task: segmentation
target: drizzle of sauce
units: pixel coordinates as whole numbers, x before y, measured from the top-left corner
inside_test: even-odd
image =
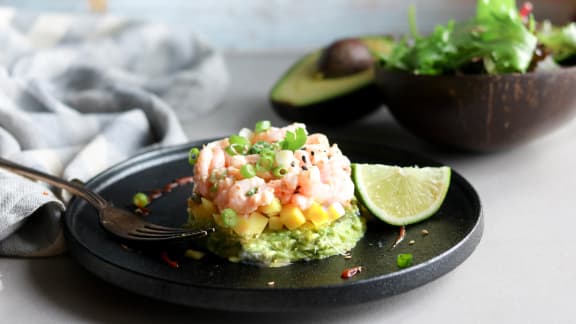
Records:
[[[150,191],[147,195],[150,204],[155,200],[161,198],[164,194],[172,192],[175,189],[179,187],[193,182],[193,177],[191,176],[184,177],[178,178],[169,183],[168,183],[161,188],[157,189],[150,190]],[[149,215],[150,211],[147,207],[137,207],[135,211],[137,213],[144,216]]]

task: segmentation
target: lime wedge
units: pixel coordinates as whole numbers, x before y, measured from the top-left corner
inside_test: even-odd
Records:
[[[440,207],[444,200],[450,184],[451,169],[445,166],[439,167],[404,167],[376,164],[353,164],[353,180],[356,186],[358,197],[369,211],[376,217],[389,224],[401,226],[419,222],[432,216]]]

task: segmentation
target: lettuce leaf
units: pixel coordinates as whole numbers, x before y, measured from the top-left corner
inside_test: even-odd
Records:
[[[484,68],[487,73],[493,74],[519,72],[524,72],[528,69],[537,45],[537,38],[523,22],[513,0],[478,0],[476,16],[468,21],[457,23],[451,21],[444,25],[438,25],[429,36],[403,40],[397,43],[389,57],[381,59],[382,64],[389,69],[404,70],[417,74],[436,75],[452,73],[466,65],[475,62],[482,62]]]
[[[545,45],[553,54],[554,61],[561,62],[576,55],[576,23],[570,23],[562,27],[554,27],[549,21],[545,21],[540,29],[538,33],[538,37],[541,43]]]

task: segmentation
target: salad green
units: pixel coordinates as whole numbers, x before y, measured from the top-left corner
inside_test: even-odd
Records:
[[[539,31],[538,37],[541,43],[545,45],[553,54],[554,60],[560,63],[574,56],[576,52],[576,23],[571,23],[562,27],[553,26],[549,21],[544,21]]]
[[[380,59],[383,66],[389,69],[410,71],[415,74],[435,75],[448,74],[469,69],[476,70],[491,74],[512,73],[516,72],[523,73],[532,68],[533,59],[540,49],[538,45],[545,45],[553,54],[557,61],[576,54],[576,26],[571,24],[563,28],[549,28],[542,32],[537,30],[535,20],[531,12],[531,5],[518,10],[514,0],[478,0],[476,15],[467,21],[459,22],[452,20],[445,24],[436,26],[430,35],[423,37],[418,34],[416,25],[415,12],[410,10],[410,20],[411,38],[406,38],[398,42],[389,56]]]

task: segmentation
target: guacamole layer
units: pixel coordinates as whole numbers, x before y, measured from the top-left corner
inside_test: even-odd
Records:
[[[240,236],[230,229],[216,226],[216,231],[208,236],[202,243],[207,250],[219,256],[235,262],[251,263],[262,266],[271,267],[283,266],[298,261],[305,261],[321,259],[335,255],[343,254],[352,249],[363,236],[366,230],[365,220],[361,217],[358,208],[354,205],[346,209],[343,216],[329,224],[318,228],[311,226],[303,226],[293,230],[284,229],[277,231],[267,230],[257,236]],[[188,226],[202,228],[207,224],[197,224],[193,222]]]

